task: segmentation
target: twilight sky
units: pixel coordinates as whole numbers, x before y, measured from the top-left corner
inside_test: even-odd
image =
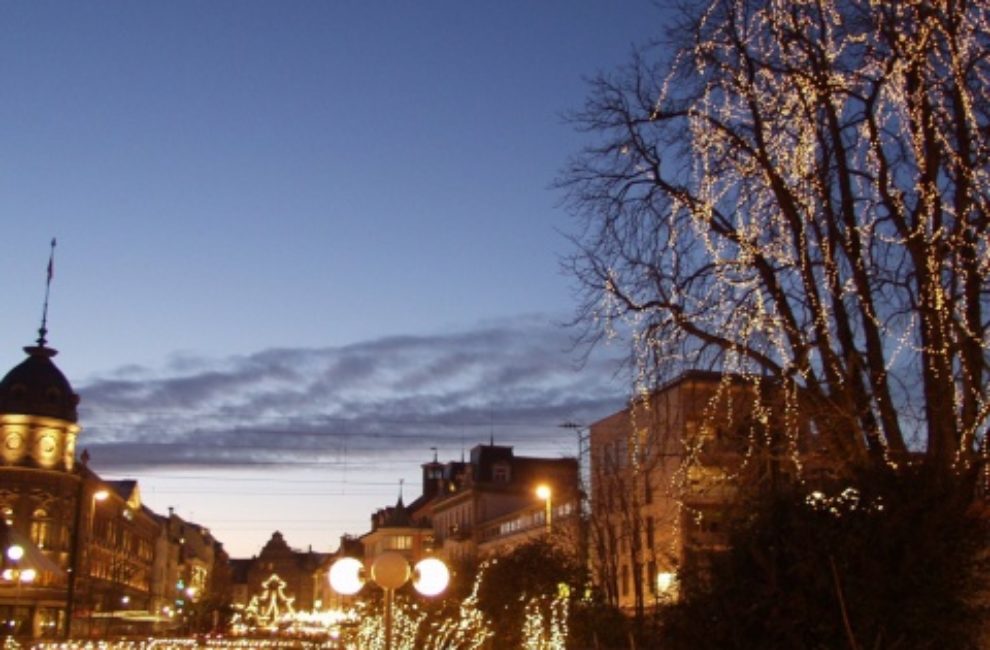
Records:
[[[561,421],[591,422],[620,407],[629,386],[612,360],[622,349],[605,349],[582,368],[570,346],[571,283],[558,269],[571,223],[549,186],[565,161],[584,141],[560,116],[580,106],[587,92],[582,78],[627,62],[632,47],[660,33],[664,16],[647,0],[433,1],[238,2],[9,2],[0,4],[0,187],[5,309],[0,312],[0,373],[20,361],[39,324],[50,237],[58,238],[49,322],[56,361],[82,397],[80,448],[89,448],[93,468],[108,478],[137,478],[148,506],[208,525],[234,556],[254,555],[277,528],[294,547],[334,550],[341,533],[365,533],[372,509],[394,503],[401,478],[407,502],[419,495],[419,467],[436,449],[444,461],[492,437],[523,455],[574,455],[575,435]]]

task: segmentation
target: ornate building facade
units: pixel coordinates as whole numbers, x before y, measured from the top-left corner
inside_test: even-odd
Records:
[[[92,637],[106,635],[157,631],[188,625],[189,606],[183,613],[182,605],[193,600],[217,599],[215,592],[228,562],[220,544],[209,538],[210,553],[191,553],[188,539],[176,535],[171,519],[163,519],[143,505],[137,481],[105,481],[89,468],[86,451],[77,459],[79,397],[53,360],[58,352],[47,346],[44,327],[36,345],[24,348],[28,357],[0,379],[0,619],[5,633],[26,638]],[[193,599],[188,590],[177,586],[184,578],[206,588]]]

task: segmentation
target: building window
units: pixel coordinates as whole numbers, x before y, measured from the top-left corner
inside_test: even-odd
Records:
[[[623,564],[621,568],[621,595],[624,597],[629,595],[629,586],[630,588],[629,579],[630,578],[629,571],[629,566],[624,564]]]
[[[399,535],[397,536],[392,536],[385,539],[385,548],[389,550],[412,550],[413,540],[412,536],[406,535]]]
[[[40,549],[50,548],[52,539],[51,536],[51,521],[47,512],[43,509],[38,509],[33,512],[31,526],[31,541]]]
[[[509,465],[504,463],[496,463],[492,469],[492,481],[498,483],[510,483],[511,473]]]

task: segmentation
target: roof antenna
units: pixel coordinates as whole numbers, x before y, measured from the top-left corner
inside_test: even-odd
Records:
[[[493,408],[490,402],[489,412],[490,428],[490,447],[494,447],[494,421]]]
[[[433,463],[438,463],[438,448],[434,446],[429,448],[433,451]]]
[[[53,267],[56,239],[53,237],[50,244],[50,257],[48,262],[47,271],[46,285],[41,326],[39,329],[39,337],[37,341],[39,347],[44,348],[47,342],[46,338],[47,332],[47,317],[50,289],[51,284],[53,277]]]

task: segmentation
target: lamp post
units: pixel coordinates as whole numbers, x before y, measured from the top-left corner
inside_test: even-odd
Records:
[[[82,570],[83,564],[80,560],[82,536],[80,532],[82,521],[83,504],[86,482],[84,478],[80,478],[79,496],[76,511],[71,543],[71,562],[68,581],[67,592],[65,638],[71,638],[73,632],[72,627],[75,614],[75,605],[78,580],[78,575]],[[98,489],[91,496],[87,503],[87,518],[88,530],[91,538],[94,523],[96,503],[106,500],[110,494],[107,489]],[[92,544],[92,539],[88,539],[88,543]]]
[[[15,586],[14,612],[11,620],[12,634],[16,634],[18,629],[17,612],[20,606],[21,585],[24,583],[30,584],[35,580],[37,573],[35,569],[31,568],[22,568],[20,562],[24,555],[25,551],[23,547],[18,544],[13,544],[7,548],[5,553],[6,557],[12,564],[12,566],[5,568],[2,573],[2,577],[5,581],[14,582]]]
[[[545,517],[546,531],[548,535],[552,533],[552,490],[550,486],[546,484],[542,484],[536,487],[536,495],[545,501]]]
[[[394,551],[388,551],[376,557],[371,567],[370,574],[371,580],[383,589],[385,598],[384,621],[385,650],[392,650],[392,635],[394,591],[402,586],[412,578],[413,587],[421,594],[428,597],[439,595],[445,590],[449,581],[449,570],[441,560],[434,558],[426,558],[420,561],[412,569],[404,556]],[[329,574],[330,586],[338,593],[345,595],[354,595],[362,588],[366,581],[364,566],[358,559],[345,557],[338,560],[332,565]]]

